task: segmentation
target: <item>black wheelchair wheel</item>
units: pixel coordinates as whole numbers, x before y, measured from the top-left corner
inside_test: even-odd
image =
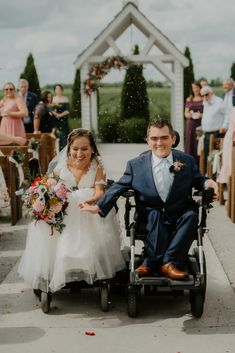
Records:
[[[48,313],[50,309],[51,295],[50,293],[44,292],[42,290],[41,295],[41,308],[44,313]]]
[[[207,277],[206,266],[206,261],[204,251],[203,253],[203,266],[204,278],[204,282],[201,288],[196,290],[191,290],[190,292],[190,296],[191,312],[194,317],[199,318],[202,316],[204,308],[204,304],[206,292]],[[199,261],[199,249],[194,247],[193,252],[193,256],[195,256],[198,265],[198,269],[200,268]]]
[[[194,317],[199,318],[202,316],[204,308],[204,294],[201,290],[199,291],[195,290],[191,290],[190,292],[190,296],[191,312]]]
[[[109,286],[108,284],[104,285],[104,284],[100,286],[100,305],[103,312],[107,312],[109,310],[110,302],[110,291]]]
[[[35,295],[36,296],[40,299],[38,300],[41,301],[41,292],[43,292],[39,289],[33,289],[33,292]]]
[[[138,291],[131,288],[128,288],[127,302],[128,316],[133,318],[137,316],[138,312]]]
[[[205,300],[206,291],[207,281],[207,274],[206,261],[204,251],[203,252],[203,264],[204,280],[204,284],[202,289],[201,287],[201,291],[203,295],[203,300]],[[199,250],[198,248],[194,248],[193,250],[193,254],[195,257],[198,264],[198,269],[200,269],[199,260]]]

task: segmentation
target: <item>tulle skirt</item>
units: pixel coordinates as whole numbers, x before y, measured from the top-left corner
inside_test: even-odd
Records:
[[[93,284],[96,280],[112,278],[117,272],[125,268],[126,264],[121,251],[121,234],[119,222],[114,208],[105,218],[85,212],[81,212],[77,205],[86,198],[92,196],[94,189],[86,188],[88,189],[80,189],[71,193],[69,197],[69,205],[67,209],[67,214],[64,219],[65,227],[60,235],[56,230],[51,236],[51,227],[43,221],[29,224],[26,244],[26,248],[19,264],[18,272],[32,288],[45,290],[53,292],[58,290],[63,287],[66,283],[84,280],[89,284]]]

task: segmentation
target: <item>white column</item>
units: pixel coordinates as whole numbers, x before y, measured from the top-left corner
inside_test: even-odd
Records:
[[[90,98],[91,106],[91,129],[94,134],[97,135],[98,131],[98,124],[97,117],[98,113],[97,106],[97,91],[94,91],[91,96]]]
[[[183,99],[183,69],[181,64],[177,61],[174,62],[173,70],[175,74],[175,80],[173,84],[172,83],[171,94],[171,122],[173,126],[174,129],[179,133],[180,137],[180,143],[177,148],[183,150],[184,142],[184,112],[183,108],[184,104]]]
[[[81,68],[80,70],[81,88],[81,123],[82,127],[90,130],[91,128],[91,117],[90,100],[91,100],[90,96],[86,95],[84,91],[84,82],[88,75],[89,67],[90,66],[86,63],[84,63]]]

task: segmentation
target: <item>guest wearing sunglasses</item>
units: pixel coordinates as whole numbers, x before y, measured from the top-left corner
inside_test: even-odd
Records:
[[[18,136],[25,137],[25,130],[23,121],[23,117],[28,115],[28,110],[26,105],[22,97],[17,95],[15,87],[13,83],[8,82],[3,86],[4,94],[4,98],[0,102],[0,114],[2,118],[0,126],[0,134],[11,136]]]

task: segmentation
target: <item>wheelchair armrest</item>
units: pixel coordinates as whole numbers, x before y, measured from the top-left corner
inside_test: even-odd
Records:
[[[212,188],[207,188],[209,189],[205,189],[202,191],[197,191],[193,193],[193,196],[201,196],[201,201],[200,206],[208,208],[210,208],[212,207],[211,204],[213,202],[214,198],[214,189]]]

